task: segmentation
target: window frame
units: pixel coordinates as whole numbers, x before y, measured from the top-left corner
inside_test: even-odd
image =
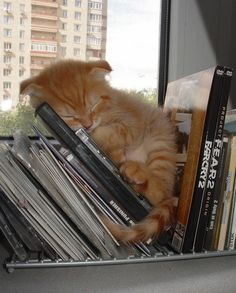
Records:
[[[161,10],[160,25],[160,29],[159,60],[159,67],[158,71],[159,73],[158,84],[157,89],[158,87],[158,104],[163,107],[168,82],[169,50],[170,27],[170,21],[171,15],[170,17],[171,0],[161,0]]]

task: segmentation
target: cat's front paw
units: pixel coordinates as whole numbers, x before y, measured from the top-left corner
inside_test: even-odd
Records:
[[[121,165],[120,170],[121,173],[124,179],[130,183],[134,185],[143,185],[147,183],[148,177],[148,173],[146,167],[141,163],[133,161],[127,161]]]

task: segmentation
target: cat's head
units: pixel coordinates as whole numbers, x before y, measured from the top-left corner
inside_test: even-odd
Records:
[[[73,129],[77,129],[82,126],[91,131],[100,124],[103,114],[108,106],[109,95],[108,97],[109,84],[106,79],[106,75],[112,70],[109,64],[105,61],[86,62],[71,60],[64,60],[56,63],[45,69],[36,76],[30,78],[23,81],[20,86],[20,93],[24,95],[29,95],[32,106],[36,108],[38,106],[43,102],[48,102],[54,109]]]

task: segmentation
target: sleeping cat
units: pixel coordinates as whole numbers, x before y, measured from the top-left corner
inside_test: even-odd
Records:
[[[176,201],[173,195],[176,167],[176,145],[174,128],[161,109],[137,97],[120,90],[112,88],[105,77],[112,70],[109,64],[105,61],[86,62],[71,60],[64,60],[56,63],[45,69],[38,75],[23,81],[20,86],[20,93],[32,95],[31,102],[34,107],[46,100],[71,128],[76,130],[82,126],[88,131],[96,142],[110,157],[119,168],[123,177],[139,192],[143,193],[153,206],[149,215],[142,221],[131,227],[125,227],[116,224],[107,219],[102,219],[117,239],[124,242],[133,242],[144,241],[159,235],[171,222]]]

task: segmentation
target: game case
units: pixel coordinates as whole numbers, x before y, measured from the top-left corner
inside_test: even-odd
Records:
[[[168,84],[164,107],[164,111],[169,115],[170,119],[176,127],[178,152],[177,161],[184,165],[183,174],[179,181],[181,182],[180,193],[175,195],[179,197],[179,200],[176,217],[176,223],[171,244],[173,249],[179,252],[182,251],[189,215],[197,172],[202,139],[207,107],[215,68],[212,68],[205,70],[172,82]]]
[[[82,248],[77,234],[50,201],[42,190],[35,184],[35,180],[31,180],[31,175],[26,173],[24,169],[15,158],[7,146],[1,144],[0,153],[0,175],[2,179],[0,182],[1,188],[22,214],[40,235],[54,250],[63,260],[68,260],[71,258],[75,260],[84,260],[87,254]]]
[[[147,205],[142,196],[138,197],[122,184],[121,184],[119,179],[107,168],[101,162],[85,144],[81,140],[72,130],[60,117],[47,103],[43,103],[36,109],[36,113],[44,122],[51,131],[59,140],[62,144],[66,146],[79,160],[81,164],[85,165],[86,168],[96,176],[97,180],[101,182],[106,188],[122,206],[126,207],[130,215],[132,215],[135,220],[138,221],[142,220],[145,216],[147,216],[151,208],[147,210]]]
[[[107,233],[107,229],[95,212],[94,209],[87,200],[85,195],[83,193],[68,176],[51,152],[43,142],[41,148],[39,148],[35,145],[30,145],[29,141],[22,145],[24,141],[28,138],[18,133],[18,137],[17,141],[20,146],[17,151],[18,155],[25,160],[26,164],[25,165],[27,168],[27,164],[31,164],[31,170],[38,180],[46,189],[51,198],[52,198],[78,228],[99,250],[102,254],[104,258],[111,256],[115,253],[117,254],[116,248],[109,239],[109,235],[105,236],[104,229]],[[19,150],[25,150],[25,153]]]
[[[19,260],[23,261],[26,260],[26,259],[28,255],[21,240],[19,238],[17,234],[12,227],[3,211],[2,210],[0,206],[0,229],[8,241],[8,242],[15,253],[19,259]]]
[[[182,252],[190,252],[195,250],[195,238],[197,233],[197,229],[199,221],[203,199],[204,190],[206,185],[208,173],[211,161],[212,147],[215,132],[216,122],[218,114],[222,91],[223,81],[223,76],[224,72],[222,67],[217,66],[214,75],[209,96],[208,106],[207,106],[203,132],[202,136],[202,140],[198,162],[198,167],[194,187],[191,206],[190,208],[186,232],[185,233],[185,237],[182,249]]]
[[[226,241],[227,230],[229,223],[230,212],[232,203],[233,195],[234,182],[235,178],[236,166],[236,136],[233,136],[231,140],[231,151],[229,163],[228,172],[226,182],[226,188],[224,192],[223,205],[222,215],[220,223],[220,227],[218,244],[217,249],[221,251],[222,250],[224,250]]]
[[[203,250],[209,251],[214,250],[213,245],[213,241],[215,232],[217,228],[216,226],[218,213],[219,213],[219,209],[221,204],[221,200],[222,186],[224,186],[224,176],[227,158],[227,152],[229,140],[228,136],[223,137],[223,144],[222,149],[219,160],[219,170],[217,173],[216,183],[215,187],[215,191],[213,194],[212,203],[209,214],[209,217],[206,229],[206,234],[203,246]]]
[[[94,205],[102,214],[107,216],[114,222],[118,224],[129,225],[134,224],[134,220],[123,211],[123,207],[117,204],[115,200],[108,194],[111,198],[109,206],[104,200],[104,194],[108,191],[101,186],[100,185],[99,191],[102,192],[102,196],[95,191],[80,175],[81,171],[81,166],[78,161],[74,157],[72,167],[71,165],[72,155],[69,151],[64,148],[60,148],[57,150],[50,142],[40,131],[36,126],[33,126],[34,131],[47,146],[61,163],[70,175],[77,183]],[[140,242],[133,245],[143,253],[148,256],[152,253],[149,251],[154,249],[150,246]],[[87,179],[87,176],[91,176],[88,181],[89,183],[94,180],[96,187],[101,184],[94,177],[92,173],[86,173],[85,179]],[[111,166],[111,168],[115,169],[115,166]],[[69,159],[70,164],[65,158]],[[112,208],[115,206],[114,211]],[[113,238],[116,243],[118,242]],[[101,159],[104,160],[104,157]],[[98,150],[96,147],[96,151]],[[94,189],[98,190],[98,188]]]
[[[19,237],[28,249],[29,251],[38,252],[42,252],[44,251],[46,255],[48,255],[51,259],[55,259],[56,255],[52,248],[41,238],[33,227],[22,215],[14,205],[7,197],[1,189],[0,192],[0,204],[1,208],[10,224],[16,232]]]
[[[194,251],[198,252],[202,251],[205,240],[206,233],[209,216],[210,207],[212,206],[212,202],[214,193],[219,191],[215,189],[217,182],[217,175],[219,171],[219,162],[222,150],[223,144],[223,137],[224,125],[226,113],[231,81],[232,77],[232,70],[228,68],[223,68],[222,84],[219,89],[218,105],[216,106],[216,102],[212,103],[215,105],[209,105],[212,109],[214,114],[211,119],[211,124],[210,122],[208,133],[206,140],[209,145],[211,142],[211,150],[210,161],[207,176],[203,190],[202,197],[201,207],[200,212],[198,217],[198,221],[196,234],[194,240]]]

